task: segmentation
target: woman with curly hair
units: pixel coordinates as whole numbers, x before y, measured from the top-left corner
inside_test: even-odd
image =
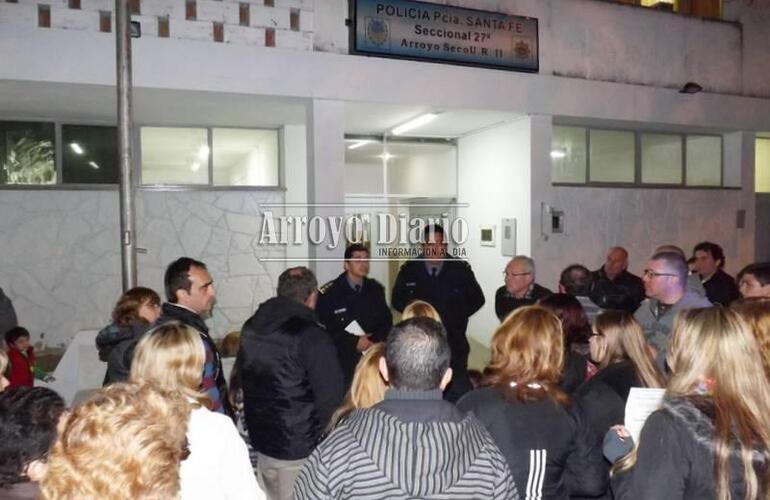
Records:
[[[185,433],[190,408],[181,394],[174,391],[165,391],[146,384],[130,384],[118,383],[102,389],[66,416],[60,428],[60,434],[47,459],[48,469],[41,483],[44,500],[165,500],[177,498],[180,485],[179,473],[180,463],[188,454]]]
[[[578,415],[571,411],[568,397],[559,385],[564,359],[564,346],[560,321],[553,313],[540,306],[524,306],[517,309],[504,319],[492,338],[490,362],[484,372],[483,386],[468,393],[456,404],[461,410],[474,413],[487,429],[505,457],[522,497],[567,500],[572,496],[595,496],[603,494],[606,489],[608,471],[600,450]]]
[[[149,288],[141,287],[136,287],[127,291],[119,298],[112,312],[112,322],[97,334],[96,343],[100,360],[107,362],[107,369],[104,380],[103,385],[128,380],[134,348],[139,339],[159,317],[161,301],[157,293]]]

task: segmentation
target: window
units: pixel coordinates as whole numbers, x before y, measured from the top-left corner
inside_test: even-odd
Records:
[[[279,186],[279,139],[277,130],[216,128],[142,127],[140,132],[141,152],[141,177],[143,185],[250,186],[275,187]]]
[[[589,180],[593,182],[626,183],[634,183],[634,132],[599,130],[590,130],[590,143]]]
[[[755,191],[759,193],[770,193],[770,139],[766,138],[757,138],[755,142],[755,161],[756,165],[755,184]]]
[[[117,149],[117,127],[69,125],[62,125],[62,170],[63,184],[119,184],[119,165]]]
[[[55,158],[55,128],[53,123],[15,122],[0,122],[0,184],[11,185],[40,185],[55,184],[57,180]]]
[[[278,132],[274,130],[259,130],[214,128],[213,133],[213,184],[219,186],[279,186],[278,157]]]
[[[586,149],[587,129],[583,127],[554,126],[551,154],[552,164],[552,174],[554,182],[575,183],[584,183],[586,179],[586,164],[587,158]]]
[[[175,185],[188,184],[193,185],[208,184],[210,150],[209,152],[207,129],[200,128],[142,127],[140,132],[141,152],[141,174],[142,184],[164,184]]]
[[[722,136],[714,135],[598,129],[588,127],[553,125],[551,157],[552,171],[552,182],[556,184],[621,185],[648,185],[702,187],[738,187],[723,178]],[[587,162],[585,151],[589,152]]]
[[[694,186],[720,186],[722,182],[722,141],[721,137],[715,136],[694,136],[687,136],[687,185]]]
[[[682,167],[683,163],[682,150],[682,137],[678,135],[664,134],[641,133],[641,159],[642,163],[641,172],[641,181],[645,184],[674,184],[678,185],[682,183]]]

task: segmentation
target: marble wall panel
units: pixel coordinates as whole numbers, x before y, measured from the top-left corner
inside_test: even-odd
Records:
[[[108,322],[111,310],[121,290],[118,196],[116,191],[4,191],[0,197],[0,286],[12,299],[21,323],[32,331],[33,340],[52,346],[66,345],[78,330],[100,328]],[[283,202],[283,192],[213,192],[209,191],[175,192],[140,191],[136,197],[138,254],[139,284],[153,288],[163,296],[163,272],[170,261],[184,255],[204,261],[210,269],[218,295],[217,307],[209,322],[215,337],[239,329],[258,305],[274,294],[277,277],[286,266],[282,263],[262,263],[259,257],[284,257],[282,249],[265,249],[259,246],[260,204],[266,202]]]

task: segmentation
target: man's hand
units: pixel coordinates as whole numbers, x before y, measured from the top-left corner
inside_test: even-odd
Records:
[[[364,335],[359,338],[357,344],[356,348],[358,352],[363,352],[373,345],[374,344],[370,341],[368,336]]]

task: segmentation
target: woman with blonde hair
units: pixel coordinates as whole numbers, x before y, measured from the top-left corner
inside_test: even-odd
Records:
[[[579,416],[571,411],[568,398],[559,385],[564,361],[564,345],[560,321],[554,314],[540,306],[526,306],[517,309],[504,319],[492,337],[490,362],[484,373],[484,387],[471,391],[457,403],[461,410],[473,413],[483,423],[506,458],[516,484],[521,485],[522,497],[564,500],[572,496],[595,496],[603,494],[606,488],[607,469],[597,445],[591,439]]]
[[[205,393],[199,391],[205,359],[205,352],[198,333],[189,327],[178,322],[168,322],[147,332],[137,345],[131,369],[131,381],[149,382],[167,390],[177,391],[184,395],[192,410],[187,425],[187,438],[190,444],[191,455],[181,466],[181,499],[237,499],[244,498],[259,499],[264,497],[256,482],[249,459],[247,448],[229,417],[209,410],[210,400]]]
[[[661,408],[650,415],[642,429],[637,450],[622,462],[613,478],[614,498],[687,499],[750,500],[767,499],[770,494],[770,387],[765,375],[757,343],[745,321],[735,312],[722,307],[681,311],[675,320],[667,360],[673,373]]]
[[[387,385],[379,372],[379,363],[385,352],[385,343],[377,343],[368,349],[361,358],[356,366],[351,385],[341,405],[332,415],[328,429],[332,430],[346,418],[353,410],[368,408],[378,403],[384,399],[384,395]]]
[[[754,297],[741,299],[733,303],[731,308],[740,314],[743,319],[747,322],[753,333],[757,341],[760,351],[765,372],[770,379],[770,297]]]
[[[441,323],[441,318],[437,310],[428,302],[421,300],[414,300],[405,307],[401,317],[402,321],[415,317],[426,317],[438,322]]]
[[[605,311],[598,316],[594,325],[594,331],[589,341],[591,359],[599,368],[598,373],[581,385],[575,393],[574,398],[587,424],[591,427],[598,442],[611,426],[622,424],[624,420],[626,403],[631,387],[661,388],[665,386],[665,380],[655,364],[655,359],[646,342],[640,325],[630,313],[622,311]]]
[[[185,433],[190,407],[179,393],[159,389],[147,384],[132,384],[118,383],[103,389],[65,416],[60,426],[59,436],[47,458],[47,471],[41,482],[42,497],[47,500],[164,500],[178,498],[180,464],[188,454]]]

